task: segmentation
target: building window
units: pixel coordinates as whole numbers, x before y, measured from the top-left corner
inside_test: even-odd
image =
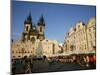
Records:
[[[47,40],[46,40],[47,42],[49,41]]]
[[[15,56],[12,57],[15,58]]]
[[[76,31],[76,28],[74,28],[74,31]]]
[[[66,41],[69,43],[69,40]]]
[[[69,36],[69,33],[68,34]]]
[[[35,38],[33,36],[31,39],[32,43],[36,42],[35,41]]]
[[[25,49],[23,47],[22,49],[22,53],[24,53]]]
[[[28,56],[31,57],[32,57],[32,55]]]
[[[97,28],[93,27],[93,31],[94,30]]]
[[[40,27],[40,32],[42,32],[42,27]]]
[[[14,51],[11,52],[14,53]]]
[[[77,27],[80,28],[80,25]]]
[[[26,26],[26,31],[28,31],[28,26]]]
[[[17,48],[19,46],[17,43]]]
[[[55,54],[55,44],[53,44],[53,54]]]
[[[85,50],[86,48],[86,43],[85,45]]]
[[[91,29],[89,29],[89,32],[91,32]]]
[[[92,48],[93,46],[93,44],[91,40],[90,44]]]

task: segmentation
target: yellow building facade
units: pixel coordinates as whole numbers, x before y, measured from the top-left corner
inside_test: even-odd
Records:
[[[17,59],[27,57],[27,58],[31,57],[35,57],[33,56],[37,57],[41,57],[45,55],[45,56],[49,57],[59,54],[59,51],[61,51],[61,47],[57,41],[53,40],[45,40],[47,39],[40,41],[42,40],[37,39],[34,43],[32,41],[28,41],[24,42],[20,41],[12,42],[11,47],[12,55],[12,59]]]
[[[95,24],[96,26],[96,21],[95,17],[93,17],[87,22],[89,23],[85,24],[81,21],[77,22],[75,26],[76,27],[71,27],[69,31],[66,35],[65,40],[63,47],[65,53],[85,53],[89,51],[90,50],[92,50],[96,48],[95,41],[96,41],[95,37],[96,38],[95,34],[96,36],[96,29]]]
[[[34,47],[35,49],[35,47],[33,43],[29,41],[25,42],[19,41],[15,41],[17,42],[12,42],[11,45],[12,56],[11,54],[12,58],[13,59],[17,59],[27,57],[32,57],[35,53]]]

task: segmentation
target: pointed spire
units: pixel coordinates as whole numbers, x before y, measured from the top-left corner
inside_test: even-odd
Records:
[[[24,24],[32,24],[32,20],[31,13],[30,11],[29,16],[27,16],[27,18],[24,22]]]
[[[43,14],[42,14],[38,22],[38,25],[42,25],[45,26],[45,24]]]
[[[27,20],[32,21],[31,13],[30,11],[28,18],[27,16]]]
[[[27,22],[27,19],[25,19],[24,24],[28,23]]]

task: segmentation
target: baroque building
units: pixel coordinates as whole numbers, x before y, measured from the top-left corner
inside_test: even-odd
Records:
[[[11,44],[12,58],[13,59],[17,59],[27,57],[32,57],[35,53],[34,47],[35,49],[35,47],[33,43],[29,41],[23,42],[19,40],[20,41],[12,42]]]
[[[89,50],[95,50],[96,48],[96,18],[94,17],[90,19],[87,25],[87,35],[88,47]]]
[[[41,41],[42,40],[37,39],[33,44],[33,42],[29,40],[24,42],[20,41],[21,40],[12,43],[11,45],[12,55],[12,59],[17,59],[26,57],[30,58],[28,57],[35,57],[33,56],[37,57],[41,57],[45,55],[45,56],[50,57],[54,56],[55,55],[59,54],[59,53],[61,50],[62,49],[58,42],[55,40],[49,40],[45,39]]]
[[[89,23],[85,24],[81,21],[77,22],[75,26],[75,27],[70,28],[69,32],[67,33],[65,37],[65,41],[63,45],[63,48],[65,53],[70,53],[68,54],[73,53],[83,53],[90,52],[91,49],[92,51],[96,49],[95,40],[96,42],[96,26],[95,28],[96,23],[96,19],[97,18],[93,17],[87,22]]]

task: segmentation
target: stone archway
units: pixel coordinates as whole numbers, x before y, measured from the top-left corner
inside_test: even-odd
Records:
[[[33,36],[31,39],[32,44],[33,43],[35,42],[35,38]]]

